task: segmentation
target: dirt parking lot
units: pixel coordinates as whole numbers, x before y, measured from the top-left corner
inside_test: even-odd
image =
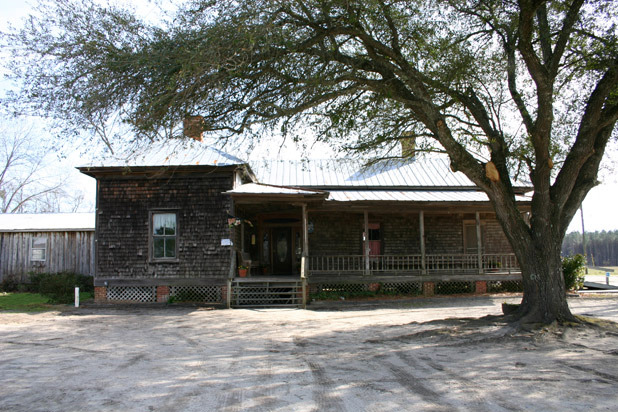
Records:
[[[186,307],[88,307],[63,313],[23,314],[0,313],[0,411],[432,411],[615,411],[618,404],[618,332],[591,328],[575,328],[563,333],[553,327],[539,333],[516,332],[504,323],[461,319],[499,313],[503,297],[419,299],[367,306],[319,306],[309,310],[279,309],[251,310],[214,310]],[[618,321],[618,298],[580,298],[569,301],[574,312]]]

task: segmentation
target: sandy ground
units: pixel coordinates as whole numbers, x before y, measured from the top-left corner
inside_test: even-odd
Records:
[[[0,411],[451,411],[616,411],[618,403],[618,332],[592,328],[574,328],[562,333],[552,327],[539,333],[516,332],[505,323],[461,319],[499,313],[504,297],[428,298],[379,305],[315,307],[311,310],[278,309],[256,310],[210,310],[187,307],[95,307],[35,315],[0,313]],[[577,298],[569,301],[574,312],[618,321],[618,297],[608,298]]]

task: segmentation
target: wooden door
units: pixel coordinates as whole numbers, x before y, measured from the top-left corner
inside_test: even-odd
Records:
[[[380,223],[369,223],[369,236],[368,240],[369,244],[369,256],[377,256],[381,255],[381,236]]]
[[[272,228],[272,273],[276,275],[292,275],[292,256],[293,252],[292,237],[292,229],[289,227]]]

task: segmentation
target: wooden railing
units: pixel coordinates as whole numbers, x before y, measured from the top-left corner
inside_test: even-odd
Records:
[[[456,274],[477,273],[519,273],[519,266],[514,254],[481,254],[481,265],[479,269],[479,256],[475,254],[429,254],[425,256],[423,266],[423,255],[388,255],[370,256],[367,263],[365,256],[357,255],[310,256],[306,258],[308,262],[308,273],[313,274],[327,273],[338,274],[368,274],[401,273],[418,274],[429,273],[433,274],[448,273]]]

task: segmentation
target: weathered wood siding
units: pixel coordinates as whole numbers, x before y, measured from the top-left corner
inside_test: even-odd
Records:
[[[53,273],[67,271],[87,275],[94,275],[95,270],[94,261],[94,231],[69,231],[55,232],[6,232],[0,233],[0,280],[11,275],[19,277],[23,281],[28,281],[28,272],[46,272]],[[32,239],[39,237],[47,238],[46,253],[46,259],[42,261],[33,261],[31,253]]]
[[[135,176],[100,176],[98,181],[97,230],[97,279],[110,279],[133,280],[139,285],[139,280],[184,278],[224,280],[229,276],[230,262],[230,246],[221,246],[221,240],[230,238],[230,230],[227,225],[227,214],[232,205],[230,197],[221,193],[233,188],[233,172],[211,172],[205,173],[168,174],[153,177]],[[150,238],[151,234],[150,217],[152,212],[168,212],[177,214],[177,260],[166,262],[157,261],[152,258]]]
[[[364,223],[363,215],[359,213],[313,212],[308,219],[314,223],[314,232],[309,237],[311,255],[362,255],[362,235]],[[380,223],[382,255],[397,255],[420,254],[420,231],[418,214],[370,213],[369,222]],[[434,211],[424,215],[426,254],[464,254],[464,222],[472,222],[475,218],[475,214],[451,213],[442,213]],[[484,253],[512,253],[512,250],[499,224],[493,215],[484,212],[481,216],[482,224],[481,229],[484,242]]]

